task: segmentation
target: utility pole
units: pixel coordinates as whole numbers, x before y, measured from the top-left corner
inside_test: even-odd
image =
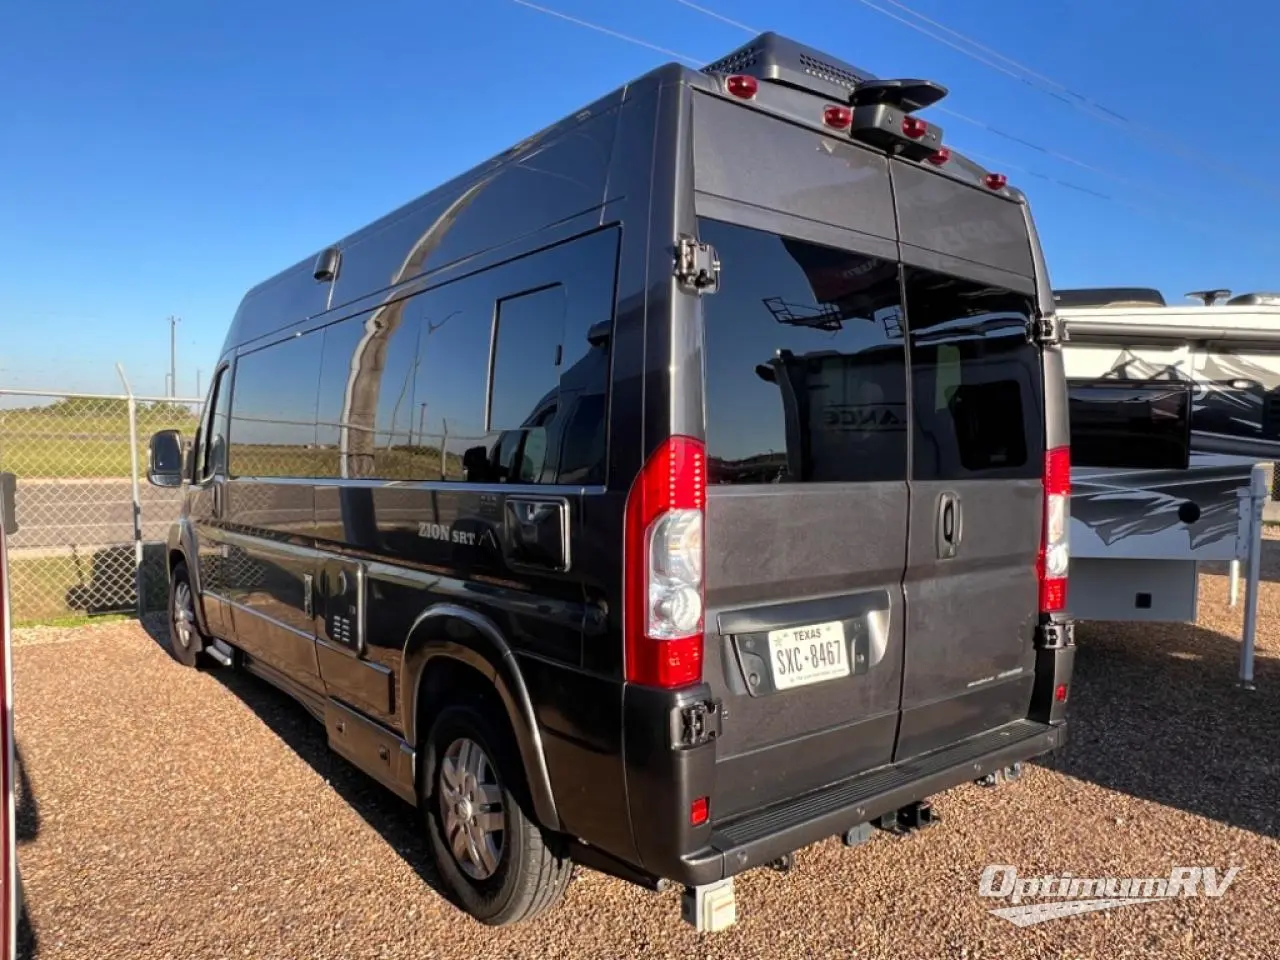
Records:
[[[171,398],[176,397],[177,393],[176,386],[176,326],[180,319],[171,315],[169,319],[171,330],[170,359],[170,375],[169,379],[170,393]]]
[[[197,368],[196,373],[196,388],[194,396],[198,398],[202,397],[201,390],[201,372],[200,368]]]

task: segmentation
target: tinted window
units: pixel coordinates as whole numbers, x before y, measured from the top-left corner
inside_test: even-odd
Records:
[[[208,458],[211,426],[219,391],[224,374],[220,371],[215,377],[208,392],[197,431],[193,440],[194,446],[194,479],[198,481],[209,478],[210,473],[208,466]]]
[[[431,321],[422,328],[416,396],[421,411],[424,402],[426,442],[444,445],[445,478],[487,483],[591,483],[602,482],[606,433],[604,421],[609,372],[608,332],[612,323],[617,250],[617,231],[607,229],[422,294]],[[584,400],[589,402],[576,423],[572,463],[561,469],[566,424]]]
[[[904,271],[913,378],[913,477],[922,480],[1040,476],[1043,469],[1043,425],[1042,380],[1039,348],[1027,338],[1033,307],[1028,296],[909,266]]]
[[[231,382],[230,368],[223,368],[217,375],[211,396],[214,405],[207,433],[203,439],[201,447],[201,462],[198,466],[198,476],[202,479],[208,479],[214,476],[227,474],[227,443],[230,406]]]
[[[429,291],[413,299],[412,311],[419,325],[415,400],[418,405],[416,445],[426,458],[425,469],[418,478],[485,481],[487,474],[484,467],[496,436],[486,428],[485,420],[495,309],[506,267],[498,267]]]
[[[557,482],[565,409],[576,417],[571,482],[597,482],[601,476],[605,452],[604,416],[609,367],[607,337],[597,336],[611,324],[617,244],[617,231],[605,231],[471,275],[325,328],[318,408],[317,461],[324,475],[371,479],[541,483]]]
[[[242,356],[237,360],[233,388],[230,431],[231,469],[234,475],[250,477],[313,477],[320,473],[319,457],[315,448],[317,386],[321,363],[322,335],[317,332],[292,338]]]
[[[323,332],[323,358],[319,392],[317,442],[321,475],[353,478],[414,479],[439,473],[438,458],[427,464],[420,435],[424,427],[425,412],[416,395],[417,355],[421,324],[414,300],[403,300],[329,326]]]
[[[562,432],[559,480],[563,483],[598,484],[604,481],[602,456],[605,445],[606,417],[606,398],[603,392],[583,395],[570,406]]]
[[[558,388],[566,308],[566,288],[558,285],[500,300],[497,310],[490,406],[490,427],[499,430],[519,429],[548,402],[553,402]]]
[[[707,445],[711,483],[755,483],[894,480],[906,478],[906,377],[898,266],[889,261],[705,219],[700,222],[701,239],[715,246],[723,266],[719,293],[704,299]]]

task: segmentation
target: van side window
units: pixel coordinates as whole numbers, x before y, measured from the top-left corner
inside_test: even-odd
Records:
[[[496,482],[491,476],[489,449],[496,436],[487,429],[485,421],[496,297],[493,286],[504,266],[443,285],[413,298],[409,311],[417,326],[417,350],[413,397],[416,408],[414,450],[421,456],[414,479]]]
[[[511,430],[524,428],[548,404],[554,404],[558,390],[566,311],[566,289],[561,283],[546,288],[499,300],[494,324],[494,352],[489,404],[489,429]]]
[[[287,339],[239,357],[236,366],[231,407],[230,438],[231,452],[230,469],[233,476],[310,478],[321,474],[321,457],[316,449],[316,400],[323,338],[318,331]]]
[[[441,478],[438,452],[430,455],[423,435],[427,411],[415,392],[418,368],[418,354],[423,325],[420,306],[416,298],[400,300],[327,326],[323,331],[323,356],[320,370],[316,442],[319,453],[318,463],[324,477],[403,480]]]
[[[216,376],[207,401],[209,407],[203,420],[197,442],[195,477],[198,483],[219,475],[225,475],[227,471],[226,455],[231,382],[230,367],[223,367]]]
[[[605,460],[605,403],[609,374],[608,334],[612,326],[618,231],[611,228],[456,279],[325,327],[318,376],[316,460],[321,476],[384,480],[558,483],[566,410],[573,419],[572,482],[599,481]]]
[[[892,261],[703,218],[699,222],[700,238],[716,247],[723,267],[723,282],[717,295],[703,299],[706,431],[709,481],[714,484],[757,484],[811,482],[861,482],[905,480],[907,469],[906,367],[898,266]]]
[[[1033,307],[1029,296],[915,267],[904,268],[913,386],[913,478],[917,480],[955,480],[987,478],[1035,478],[1043,471],[1043,413],[1039,348],[1027,338]]]
[[[437,478],[486,483],[602,483],[606,456],[605,400],[609,381],[609,336],[613,317],[618,231],[609,228],[439,287],[413,299],[424,302],[415,394],[427,443],[444,450],[445,471]],[[568,425],[574,425],[573,463],[564,461],[564,439]]]

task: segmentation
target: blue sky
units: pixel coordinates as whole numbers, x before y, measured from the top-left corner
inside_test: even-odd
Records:
[[[355,4],[333,0],[178,3],[167,0],[49,0],[8,5],[0,32],[5,93],[0,116],[0,386],[114,390],[114,362],[123,361],[138,392],[161,393],[168,366],[168,314],[179,315],[178,392],[192,395],[198,366],[207,377],[242,290],[670,57],[503,0]],[[1280,152],[1280,98],[1272,94],[1264,39],[1280,33],[1280,7],[1239,0],[1228,19],[1208,0],[1132,3],[1098,0],[905,0],[908,5],[1131,119],[1108,124],[904,26],[858,0],[706,1],[702,5],[752,28],[776,29],[884,76],[926,76],[951,87],[944,106],[986,126],[928,110],[954,146],[976,154],[1030,193],[1056,286],[1139,284],[1160,287],[1171,298],[1207,285],[1249,290],[1280,288],[1280,181],[1271,170]],[[746,32],[671,0],[544,0],[546,6],[695,58],[713,59],[749,39]],[[890,0],[872,1],[906,19]]]

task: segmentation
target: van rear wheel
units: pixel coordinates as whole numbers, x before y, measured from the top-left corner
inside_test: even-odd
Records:
[[[194,590],[185,564],[177,563],[172,571],[169,594],[169,624],[171,653],[178,662],[190,668],[200,665],[207,638],[201,632],[196,618]]]
[[[559,903],[571,878],[573,862],[559,851],[559,837],[542,829],[526,812],[524,781],[518,755],[505,731],[471,707],[451,706],[441,712],[428,735],[428,761],[423,767],[421,796],[436,867],[460,906],[482,923],[500,927],[529,919]]]

